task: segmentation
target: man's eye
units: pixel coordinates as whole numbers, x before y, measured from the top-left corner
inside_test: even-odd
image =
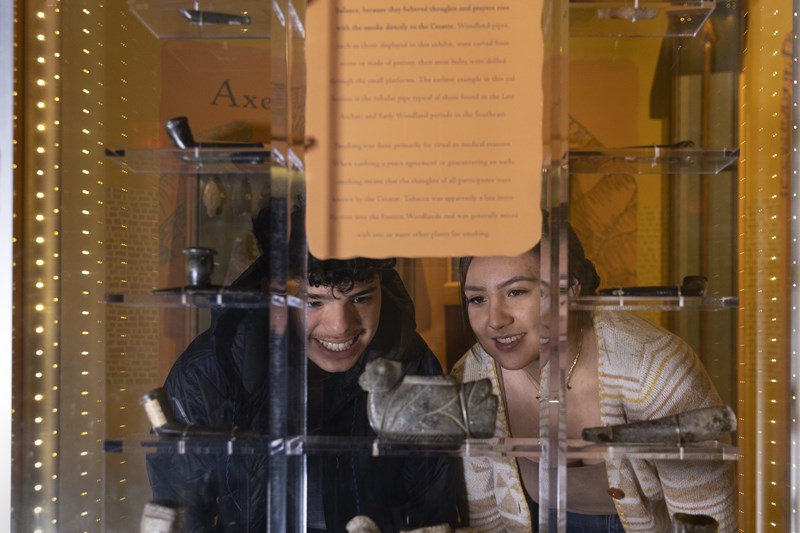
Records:
[[[366,303],[372,300],[372,296],[368,296],[364,295],[366,296],[359,296],[352,299],[352,302],[355,304]]]
[[[306,307],[309,308],[318,308],[322,306],[322,302],[318,300],[308,300],[306,303]]]

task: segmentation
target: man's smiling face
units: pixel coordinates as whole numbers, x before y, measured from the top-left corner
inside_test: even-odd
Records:
[[[371,281],[355,283],[349,291],[343,292],[328,286],[308,287],[307,302],[306,328],[308,336],[308,358],[326,372],[345,372],[354,366],[376,334],[380,320],[381,302],[380,276],[375,276]]]

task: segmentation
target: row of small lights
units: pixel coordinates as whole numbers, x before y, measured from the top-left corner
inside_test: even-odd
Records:
[[[26,312],[26,323],[34,323],[33,335],[28,338],[33,357],[25,357],[25,373],[30,362],[30,374],[25,376],[25,383],[30,383],[33,402],[30,406],[34,426],[32,432],[23,442],[33,444],[28,453],[33,459],[34,470],[30,474],[31,484],[23,486],[26,492],[22,495],[23,511],[31,510],[30,523],[35,533],[49,530],[57,524],[58,487],[59,367],[59,323],[57,309],[59,298],[59,186],[58,134],[59,120],[59,36],[57,15],[48,17],[44,11],[37,11],[30,29],[36,37],[26,43],[30,52],[26,57],[35,57],[35,64],[26,63],[27,79],[34,79],[32,88],[26,87],[27,94],[36,103],[24,111],[33,119],[25,122],[35,124],[35,133],[31,134],[34,149],[26,152],[25,181],[34,186],[35,195],[26,199],[26,210],[34,220],[26,226],[32,228],[33,238],[28,240],[29,232],[25,236],[26,252],[33,262],[25,267],[26,278],[34,281],[32,315]]]
[[[752,142],[753,152],[768,145],[773,149],[760,168],[752,168],[741,178],[758,180],[757,176],[769,176],[769,182],[763,182],[763,190],[772,192],[769,198],[753,195],[753,201],[770,200],[765,206],[752,205],[757,210],[741,214],[747,217],[757,217],[761,214],[770,214],[767,224],[755,220],[753,240],[760,248],[756,258],[749,258],[748,265],[762,263],[758,256],[768,258],[769,264],[761,265],[755,277],[755,297],[756,317],[767,317],[765,322],[758,318],[756,327],[761,331],[754,331],[754,352],[747,360],[761,360],[755,366],[754,383],[742,382],[756,398],[753,424],[757,437],[752,443],[744,442],[744,447],[750,450],[747,460],[752,460],[755,465],[751,499],[767,502],[744,511],[760,515],[754,522],[775,529],[780,527],[784,518],[792,523],[791,530],[796,532],[797,506],[794,473],[794,448],[792,454],[791,516],[783,517],[785,491],[779,483],[786,455],[785,444],[779,437],[785,423],[781,418],[786,400],[783,378],[786,361],[783,352],[782,326],[788,319],[793,333],[797,333],[794,300],[790,317],[785,317],[782,284],[784,250],[772,250],[781,243],[783,222],[779,214],[784,212],[785,200],[781,197],[782,179],[780,161],[789,154],[783,154],[781,148],[781,121],[779,116],[784,96],[779,88],[784,72],[778,68],[765,74],[774,81],[760,86],[757,72],[748,78],[748,83],[756,85],[758,91],[772,91],[764,94],[772,100],[763,107],[775,111],[769,117],[769,132],[763,127],[751,137],[762,140]],[[767,54],[776,59],[783,57],[783,38],[786,34],[786,12],[770,3],[765,3],[760,17],[751,16],[750,21],[759,20],[759,27],[750,27],[746,31],[763,37],[759,42],[762,48],[746,51],[755,55]],[[796,345],[790,345],[792,373],[790,383],[793,395],[796,378]],[[793,411],[792,426],[785,429],[796,447],[796,419]],[[771,231],[766,240],[756,234],[763,231]],[[761,279],[767,279],[770,286],[762,285]],[[762,333],[769,344],[759,341]],[[749,437],[745,434],[739,434],[741,440]],[[761,109],[755,109],[752,114],[760,113]],[[792,256],[792,269],[796,262]],[[751,183],[749,191],[755,192]],[[754,153],[753,161],[759,160]],[[794,245],[790,253],[795,254]]]
[[[92,373],[101,370],[91,364],[92,359],[104,361],[102,354],[92,357],[99,339],[103,339],[102,318],[92,318],[97,314],[94,303],[102,300],[102,255],[97,253],[102,245],[94,235],[96,228],[104,223],[102,216],[103,197],[96,199],[95,189],[102,190],[102,176],[94,177],[92,169],[101,137],[101,118],[95,117],[101,96],[93,94],[102,83],[102,36],[95,36],[93,30],[98,24],[98,19],[85,3],[79,14],[77,10],[71,14],[81,16],[82,30],[72,37],[82,41],[71,50],[71,63],[77,67],[71,71],[71,77],[80,71],[80,91],[71,91],[77,106],[80,97],[80,118],[74,118],[68,134],[80,139],[80,160],[75,153],[75,161],[80,163],[80,174],[70,178],[69,187],[81,187],[81,195],[70,195],[70,200],[79,204],[67,206],[73,219],[80,212],[79,256],[70,256],[70,264],[65,266],[79,272],[81,276],[71,276],[71,281],[80,287],[80,301],[73,302],[79,312],[71,320],[81,334],[70,339],[74,352],[80,354],[79,364],[69,369],[76,374],[69,381],[75,385],[69,398],[80,418],[70,418],[69,433],[80,444],[69,449],[74,456],[68,458],[71,463],[79,465],[79,479],[69,479],[76,484],[70,498],[80,495],[77,501],[71,500],[71,507],[76,506],[78,511],[69,527],[75,531],[99,530],[102,517],[102,491],[103,471],[96,471],[97,457],[93,459],[91,452],[102,438],[104,388],[101,380],[95,380],[92,387]],[[94,7],[99,10],[102,5],[99,1]],[[97,188],[90,184],[96,179]]]
[[[90,502],[90,495],[97,492],[102,472],[92,472],[92,450],[103,436],[92,433],[93,423],[103,419],[102,406],[103,388],[92,390],[90,379],[90,356],[98,338],[95,327],[103,325],[93,318],[92,303],[99,299],[93,290],[95,285],[102,289],[102,258],[93,251],[103,245],[92,236],[92,225],[103,224],[97,217],[103,205],[88,188],[81,188],[80,205],[64,207],[81,213],[81,246],[79,258],[68,267],[82,274],[69,279],[80,284],[81,302],[69,302],[79,306],[77,320],[79,335],[63,331],[78,348],[81,363],[73,370],[81,375],[75,392],[59,389],[62,376],[60,330],[59,310],[61,269],[66,267],[60,254],[61,203],[60,132],[61,53],[60,46],[61,9],[58,1],[34,13],[25,32],[36,37],[27,41],[26,58],[34,58],[35,63],[26,63],[26,79],[34,82],[25,95],[33,104],[25,109],[25,124],[33,124],[36,131],[27,136],[34,149],[26,151],[25,182],[32,185],[35,192],[27,198],[25,216],[30,217],[24,243],[30,262],[26,267],[26,280],[32,280],[31,298],[26,297],[26,308],[34,311],[26,314],[26,324],[34,324],[26,350],[24,372],[28,398],[33,398],[30,414],[23,408],[25,417],[34,421],[33,435],[24,441],[33,445],[24,455],[32,458],[32,471],[25,462],[25,477],[31,481],[23,487],[21,512],[28,515],[24,522],[35,533],[59,529],[58,519],[64,500],[59,498],[59,465],[80,465],[77,476],[68,478],[71,495],[80,494],[78,516],[70,518],[69,527],[76,531],[88,531],[93,523],[98,527],[102,516],[102,503],[99,497]],[[102,46],[91,33],[91,11],[85,8],[80,12],[87,17],[81,34],[85,41],[81,54],[74,54],[73,62],[81,60],[83,107],[83,124],[70,124],[81,133],[81,180],[87,184],[92,179],[91,158],[96,152],[100,121],[91,117],[96,98],[91,91],[97,84],[99,62],[92,58],[93,47]],[[60,457],[59,441],[69,435],[79,437],[76,457]],[[59,405],[69,402],[81,418],[69,418],[69,427],[61,427]],[[79,179],[71,179],[69,186],[83,186]],[[102,177],[96,183],[102,187]]]
[[[793,144],[792,149],[791,181],[792,195],[791,204],[792,220],[791,259],[792,281],[791,312],[790,325],[792,343],[790,347],[791,359],[791,391],[792,397],[790,434],[791,442],[791,488],[790,492],[791,508],[791,529],[792,533],[800,531],[798,508],[798,461],[800,461],[800,449],[798,445],[798,414],[800,410],[797,394],[798,372],[798,337],[799,331],[797,325],[800,318],[797,307],[800,296],[797,285],[800,273],[798,269],[798,256],[799,252],[797,236],[800,232],[797,214],[800,210],[797,192],[800,181],[798,177],[798,166],[800,166],[800,153],[798,153],[798,129],[797,125],[800,120],[800,112],[797,107],[800,96],[798,89],[798,72],[797,57],[800,22],[796,8],[799,1],[794,0],[792,46],[792,108],[791,115]]]

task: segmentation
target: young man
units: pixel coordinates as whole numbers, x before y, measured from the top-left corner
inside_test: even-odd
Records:
[[[375,437],[367,419],[366,394],[357,383],[366,362],[382,356],[401,361],[406,374],[441,375],[440,364],[415,329],[414,306],[394,268],[394,260],[353,259],[320,261],[309,255],[306,322],[305,329],[308,361],[307,388],[307,423],[309,435]],[[456,521],[454,484],[449,459],[442,457],[374,457],[356,452],[307,456],[307,518],[309,531],[344,531],[346,523],[356,515],[368,515],[385,533]],[[199,336],[176,361],[164,385],[177,419],[186,424],[268,432],[268,311],[230,309],[215,315],[211,328]],[[266,455],[189,454],[157,453],[148,455],[148,470],[155,499],[176,501],[186,507],[187,531],[264,531],[266,522],[266,481],[269,475]],[[258,287],[265,276],[267,264],[261,259],[242,275],[236,285]]]
[[[413,304],[394,268],[395,261],[362,259],[319,261],[310,256],[308,264],[308,287],[306,323],[308,363],[308,432],[313,435],[374,436],[367,419],[367,396],[357,382],[367,362],[382,357],[401,361],[405,374],[436,375],[441,373],[441,366],[421,337],[416,333]],[[447,523],[454,525],[456,520],[454,488],[448,460],[430,457],[373,457],[361,454],[346,453],[308,457],[309,487],[308,512],[309,530],[328,531],[343,531],[347,521],[357,515],[367,515],[377,523],[383,532]],[[312,487],[322,487],[320,492],[313,492]]]

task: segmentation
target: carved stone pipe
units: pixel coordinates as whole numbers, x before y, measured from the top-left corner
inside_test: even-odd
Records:
[[[187,162],[207,164],[225,162],[257,164],[263,163],[268,154],[263,151],[264,143],[256,142],[204,141],[196,141],[186,116],[180,116],[166,120],[165,127],[167,134],[177,148],[185,150],[194,149],[193,152],[181,154],[181,159]],[[223,149],[221,154],[212,149]]]
[[[169,401],[163,388],[156,388],[140,397],[140,403],[143,407],[154,432],[161,437],[197,438],[208,439],[236,439],[261,438],[262,436],[254,432],[239,429],[235,427],[229,428],[220,428],[201,426],[190,424],[182,424],[176,420],[173,412],[169,406]]]
[[[372,428],[381,437],[402,440],[458,440],[466,438],[488,438],[493,435],[497,409],[498,398],[492,392],[491,382],[487,379],[459,384],[453,378],[442,376],[402,376],[402,368],[399,362],[386,359],[378,359],[368,363],[359,380],[361,387],[368,392],[368,416]]]
[[[696,409],[656,419],[625,424],[591,428],[585,428],[582,433],[583,439],[594,443],[644,443],[679,444],[704,441],[718,437],[736,430],[737,425],[736,416],[730,407],[723,406]]]
[[[177,148],[185,149],[190,148],[258,148],[263,147],[263,143],[255,142],[215,141],[196,141],[194,137],[187,117],[183,116],[179,116],[166,120],[165,127],[167,134]]]

